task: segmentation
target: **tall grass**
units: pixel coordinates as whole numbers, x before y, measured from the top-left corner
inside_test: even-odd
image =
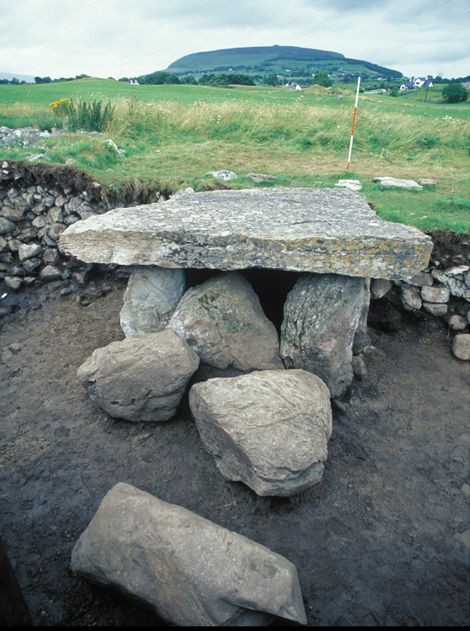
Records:
[[[80,130],[102,132],[109,127],[113,117],[115,108],[110,102],[105,103],[100,100],[94,100],[90,102],[80,100],[76,102],[72,100],[66,104],[64,110],[65,112],[66,124],[68,131],[75,132]]]

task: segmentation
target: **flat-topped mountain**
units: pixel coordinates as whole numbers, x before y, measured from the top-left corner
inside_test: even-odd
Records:
[[[341,53],[310,48],[274,45],[270,46],[232,48],[195,53],[182,57],[171,64],[167,70],[175,74],[201,74],[207,72],[236,72],[254,74],[276,73],[288,76],[310,76],[319,71],[342,75],[356,74],[361,73],[366,76],[401,77],[401,72],[374,64],[368,61],[348,58]]]

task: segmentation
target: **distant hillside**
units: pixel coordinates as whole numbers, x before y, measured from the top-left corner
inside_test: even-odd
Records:
[[[16,78],[20,81],[24,81],[30,83],[34,83],[34,77],[29,75],[18,74],[14,74],[0,71],[0,79],[5,79],[10,81],[14,78]]]
[[[356,76],[360,74],[367,78],[374,78],[380,76],[391,78],[398,78],[402,76],[400,72],[365,61],[347,58],[340,53],[315,49],[287,46],[272,46],[235,48],[195,53],[183,57],[170,64],[167,70],[177,75],[228,72],[246,73],[259,76],[273,73],[292,78],[307,78],[318,72],[326,72],[341,79]]]

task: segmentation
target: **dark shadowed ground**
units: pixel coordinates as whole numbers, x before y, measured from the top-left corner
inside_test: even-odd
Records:
[[[68,568],[73,545],[90,520],[104,494],[118,481],[126,481],[169,502],[176,503],[265,545],[290,559],[297,566],[310,625],[464,625],[469,623],[468,592],[469,512],[470,366],[451,357],[445,324],[430,318],[415,322],[408,320],[399,333],[381,333],[375,344],[382,350],[367,357],[368,378],[355,386],[346,414],[336,413],[329,460],[322,484],[292,499],[257,498],[245,485],[225,482],[203,447],[184,403],[177,419],[164,424],[132,424],[111,420],[88,399],[76,376],[77,368],[96,348],[123,337],[118,320],[124,284],[116,280],[114,291],[82,308],[72,295],[61,299],[52,286],[27,291],[20,300],[22,309],[0,321],[0,443],[0,530],[36,625],[150,626],[162,624],[156,617],[114,594],[72,576]]]

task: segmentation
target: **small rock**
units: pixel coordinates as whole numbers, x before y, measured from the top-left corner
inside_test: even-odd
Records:
[[[248,173],[247,177],[257,183],[268,182],[273,182],[277,180],[278,179],[274,176],[265,174],[257,173]]]
[[[454,356],[459,359],[465,361],[470,361],[470,334],[458,334],[454,337],[452,349]]]
[[[433,284],[433,278],[430,272],[419,272],[410,279],[405,282],[410,284],[421,288],[427,286],[431,287]]]
[[[2,217],[0,217],[0,235],[4,235],[12,233],[16,230],[16,224],[12,221],[6,218]]]
[[[391,281],[384,279],[371,279],[371,298],[375,300],[381,299],[383,297],[389,292],[392,286]]]
[[[426,287],[421,288],[421,296],[424,301],[431,303],[446,303],[449,301],[450,293],[448,288],[444,287]]]
[[[424,187],[435,187],[437,184],[437,180],[433,178],[422,178],[419,180],[419,184]]]
[[[43,255],[43,262],[49,265],[54,265],[60,262],[60,256],[58,252],[55,248],[50,248],[45,251]]]
[[[49,282],[47,281],[52,281],[62,279],[62,275],[60,270],[56,267],[51,265],[47,265],[41,270],[40,274],[40,278],[44,281]]]
[[[419,290],[413,286],[403,285],[401,288],[401,300],[404,307],[408,310],[420,310],[422,306],[422,302]]]
[[[20,289],[23,283],[21,278],[15,277],[6,277],[4,280],[6,287],[14,291],[16,291]]]
[[[218,171],[214,171],[208,172],[205,174],[215,178],[222,181],[230,181],[236,179],[238,177],[236,173],[230,170],[220,170]]]
[[[327,455],[327,446],[332,430],[332,418],[329,389],[319,377],[303,370],[259,371],[238,377],[213,379],[194,385],[190,392],[190,407],[202,440],[206,448],[215,458],[217,467],[226,479],[244,482],[260,496],[290,496],[312,486],[321,480]]]
[[[359,180],[351,179],[341,179],[334,185],[337,187],[342,188],[346,188],[355,191],[361,191],[362,189],[362,185],[360,181]]]
[[[441,317],[446,315],[448,311],[448,305],[446,304],[423,302],[423,308],[428,312],[433,315],[437,317]]]
[[[158,333],[129,337],[122,341],[112,343],[106,347],[97,349],[92,355],[78,370],[78,375],[89,392],[91,398],[110,416],[136,422],[147,421],[151,422],[166,421],[173,417],[182,398],[188,381],[199,365],[199,358],[182,339],[171,330],[166,330]]]
[[[119,483],[105,496],[91,522],[74,547],[71,562],[72,571],[98,583],[111,586],[148,605],[163,619],[182,627],[252,626],[267,625],[275,615],[303,624],[307,623],[296,567],[285,558],[245,537],[226,529],[179,506],[167,503],[127,484]]]
[[[467,325],[467,319],[462,316],[455,314],[450,317],[449,322],[449,326],[452,330],[457,331],[464,331]]]
[[[352,366],[354,374],[358,379],[363,380],[367,375],[367,369],[364,361],[361,355],[355,355],[352,360]]]
[[[33,243],[31,244],[21,244],[18,249],[18,254],[20,261],[24,261],[35,257],[41,253],[42,249],[41,245]]]

